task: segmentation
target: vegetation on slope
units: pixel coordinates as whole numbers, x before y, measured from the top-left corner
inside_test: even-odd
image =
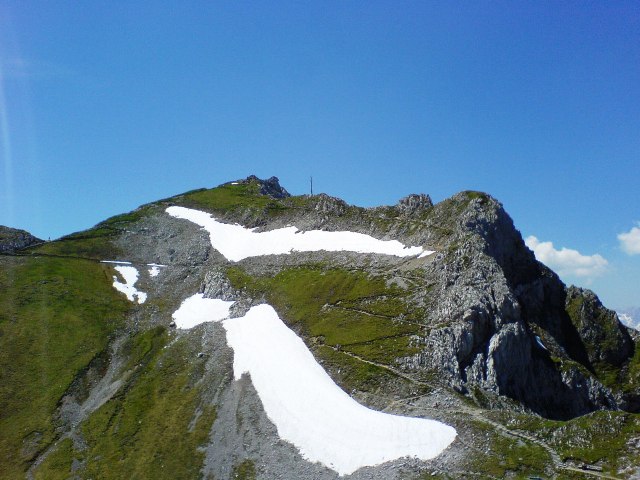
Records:
[[[88,445],[87,451],[76,452],[85,463],[83,476],[105,479],[136,478],[172,479],[179,478],[198,478],[205,453],[197,449],[207,441],[209,431],[215,418],[214,406],[200,404],[200,390],[195,380],[202,377],[205,359],[198,359],[194,344],[185,336],[169,344],[169,337],[164,327],[158,327],[135,336],[129,343],[130,356],[129,365],[134,369],[134,373],[116,395],[95,412],[84,425],[82,430]]]
[[[227,272],[233,287],[245,291],[254,298],[262,296],[273,306],[290,326],[302,334],[321,361],[337,366],[343,387],[369,391],[384,383],[390,372],[374,364],[393,366],[396,358],[407,356],[418,352],[412,341],[413,336],[424,332],[419,310],[410,310],[405,302],[407,292],[396,286],[388,286],[384,278],[369,276],[363,272],[327,267],[320,265],[309,265],[284,270],[274,276],[250,277],[239,267],[230,267]]]
[[[488,424],[473,420],[470,425],[477,431],[481,441],[478,445],[484,445],[485,448],[480,448],[472,455],[473,459],[470,463],[470,469],[477,472],[481,472],[491,478],[504,478],[508,476],[519,478],[530,478],[530,475],[540,474],[546,471],[552,463],[550,455],[542,446],[530,441],[506,435]]]
[[[233,471],[231,477],[232,480],[255,480],[256,476],[256,471],[254,462],[250,460],[245,460],[240,463],[234,466]]]
[[[640,398],[640,344],[629,335],[626,328],[619,321],[615,312],[604,308],[598,299],[592,292],[570,287],[567,294],[566,310],[572,323],[581,334],[591,363],[599,381],[613,390]]]
[[[81,429],[86,447],[75,451],[72,443],[66,440],[60,443],[35,472],[43,478],[69,478],[73,463],[77,474],[84,478],[118,479],[125,478],[152,478],[156,479],[199,478],[205,452],[197,448],[206,443],[211,426],[215,418],[215,408],[210,405],[200,405],[199,385],[194,380],[202,377],[204,360],[197,357],[193,342],[184,336],[171,344],[165,327],[157,327],[134,336],[124,345],[128,360],[122,371],[133,371],[118,393],[97,410],[83,423]]]
[[[279,202],[271,197],[260,194],[260,184],[256,181],[248,181],[250,182],[235,184],[227,183],[212,189],[201,189],[192,191],[172,198],[172,201],[186,207],[198,209],[213,212],[221,212],[225,213],[240,209],[245,209],[249,207],[253,209],[260,210],[267,208],[278,208]]]
[[[489,416],[498,420],[512,430],[526,432],[544,441],[558,453],[562,462],[568,462],[575,465],[599,465],[606,473],[617,474],[620,468],[626,465],[635,465],[636,468],[640,467],[640,460],[637,456],[637,444],[640,440],[640,415],[617,411],[598,411],[567,421],[557,421],[545,419],[533,415],[521,414],[504,411],[492,411]]]
[[[78,373],[88,365],[92,359],[105,350],[114,331],[124,324],[124,317],[130,305],[124,296],[115,291],[111,284],[111,267],[90,261],[47,257],[0,257],[0,370],[2,374],[0,385],[0,470],[5,478],[22,478],[31,461],[54,440],[56,426],[53,416],[59,401]]]
[[[29,253],[72,257],[82,257],[96,260],[113,259],[118,257],[124,252],[114,244],[116,237],[134,223],[140,220],[157,208],[153,203],[139,208],[131,212],[112,217],[85,231],[73,233],[58,240],[42,244],[28,251]]]

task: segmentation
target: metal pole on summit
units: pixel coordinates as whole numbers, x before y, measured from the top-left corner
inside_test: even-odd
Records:
[[[311,195],[313,195],[313,179],[311,175],[310,180],[310,187]]]

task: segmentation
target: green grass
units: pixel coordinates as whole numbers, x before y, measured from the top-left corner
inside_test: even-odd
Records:
[[[640,395],[640,344],[636,342],[634,348],[634,355],[622,365],[622,367],[613,366],[605,362],[596,362],[593,364],[599,381],[604,385],[614,390],[617,390],[623,393],[630,393]]]
[[[117,258],[122,254],[122,250],[115,245],[113,241],[117,235],[113,230],[97,227],[88,231],[71,235],[58,240],[42,244],[32,249],[27,250],[28,253],[70,257],[79,257],[97,260],[110,259]]]
[[[116,396],[111,399],[90,416],[81,429],[90,448],[84,454],[86,462],[82,477],[107,479],[134,478],[174,479],[179,478],[199,478],[204,453],[197,448],[206,443],[211,426],[215,418],[215,408],[210,405],[201,405],[199,387],[195,381],[202,377],[205,359],[199,359],[192,341],[184,337],[170,344],[168,334],[162,326],[139,334],[133,338],[126,347],[130,357],[127,367],[135,367],[135,372]]]
[[[112,217],[85,231],[73,233],[55,241],[45,243],[27,250],[27,253],[89,258],[96,260],[113,259],[120,256],[123,252],[114,242],[118,235],[149,214],[159,207],[152,205],[147,205],[130,212]]]
[[[615,471],[619,465],[619,460],[625,450],[626,444],[629,439],[640,435],[640,415],[621,412],[614,412],[598,411],[570,421],[559,427],[554,432],[554,443],[560,452],[563,458],[591,464],[602,461],[605,469],[609,471]],[[636,457],[636,464],[640,464],[640,462]]]
[[[55,439],[53,415],[59,401],[78,373],[107,348],[111,336],[115,330],[123,325],[130,303],[111,286],[111,267],[84,260],[41,257],[0,257],[0,370],[2,377],[0,384],[0,470],[5,478],[22,478],[32,459]]]
[[[640,467],[640,460],[637,456],[637,451],[628,445],[629,439],[640,437],[640,415],[617,411],[597,411],[568,421],[558,421],[543,419],[534,415],[514,414],[503,412],[496,412],[492,414],[501,417],[503,421],[508,420],[509,427],[529,432],[550,444],[560,455],[562,461],[572,461],[579,464],[601,464],[606,472],[615,474],[625,458]]]
[[[211,212],[221,212],[223,213],[232,212],[239,209],[253,209],[257,211],[261,211],[265,209],[277,209],[281,208],[278,201],[268,196],[260,194],[260,185],[256,182],[235,184],[225,184],[212,189],[207,189],[197,190],[169,199],[171,203],[178,204],[187,207],[199,209]]]
[[[70,438],[66,438],[58,443],[57,447],[40,465],[34,474],[35,480],[65,480],[71,477],[71,471],[74,457],[80,457],[73,451],[73,443]]]
[[[511,478],[527,478],[531,475],[539,475],[545,478],[544,472],[552,463],[549,453],[541,446],[526,440],[499,434],[495,431],[493,426],[477,421],[471,421],[471,425],[478,431],[478,436],[484,437],[483,451],[475,453],[470,466],[472,471],[479,471],[493,478],[504,478],[509,474]]]
[[[251,277],[238,267],[230,267],[226,273],[234,287],[243,290],[254,298],[265,297],[289,326],[301,333],[318,359],[331,369],[340,385],[347,390],[355,388],[364,391],[372,391],[394,379],[395,375],[386,369],[360,361],[347,353],[368,361],[393,366],[396,358],[412,355],[420,350],[412,344],[411,336],[420,333],[424,334],[424,327],[417,324],[423,311],[410,309],[405,302],[406,291],[394,286],[388,287],[383,277],[370,276],[362,272],[328,267],[320,264],[286,269],[274,276]]]
[[[383,368],[364,362],[352,357],[341,351],[337,351],[325,345],[320,345],[313,348],[314,353],[325,369],[332,372],[334,380],[348,392],[354,389],[364,392],[376,392],[398,379],[393,373]]]
[[[244,460],[244,461],[234,466],[233,471],[231,477],[232,480],[255,480],[256,476],[255,463],[251,460]]]
[[[396,358],[416,353],[417,349],[410,345],[410,336],[424,331],[422,327],[411,322],[420,322],[419,311],[412,311],[403,300],[404,291],[396,287],[388,287],[383,277],[368,276],[364,273],[335,268],[326,268],[320,265],[286,269],[274,276],[252,278],[237,267],[230,268],[227,273],[233,286],[247,291],[255,297],[263,294],[290,326],[300,331],[308,338],[314,338],[322,343],[355,353],[369,360],[389,364]],[[401,314],[406,321],[396,320]]]
[[[640,342],[635,342],[635,347],[634,356],[631,358],[626,367],[625,384],[623,388],[624,391],[640,391]]]

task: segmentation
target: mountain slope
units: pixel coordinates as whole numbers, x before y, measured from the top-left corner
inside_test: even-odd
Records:
[[[427,195],[410,195],[393,207],[358,208],[326,195],[291,197],[275,178],[264,181],[251,177],[208,190],[198,190],[143,206],[136,211],[106,220],[93,229],[1,257],[3,281],[0,350],[1,369],[10,373],[0,397],[2,455],[0,469],[11,478],[68,478],[72,473],[80,478],[332,478],[339,476],[330,466],[306,461],[299,448],[279,437],[277,424],[265,412],[260,390],[246,374],[234,380],[234,354],[221,323],[205,323],[190,329],[175,328],[174,314],[193,294],[234,303],[229,314],[237,319],[266,302],[299,337],[335,382],[357,402],[383,412],[437,420],[457,429],[457,439],[435,459],[405,458],[358,469],[348,478],[455,478],[514,475],[578,475],[582,463],[597,465],[612,474],[630,477],[638,466],[640,363],[638,339],[588,291],[565,287],[555,274],[535,260],[500,203],[484,193],[463,192],[434,206]],[[418,249],[385,255],[345,250],[262,254],[229,261],[213,235],[188,219],[175,218],[167,208],[176,206],[207,212],[220,222],[250,227],[263,248],[261,233],[296,227],[293,239],[333,238],[329,232],[350,232],[371,237],[367,242],[396,241]],[[147,294],[144,303],[131,302],[112,286],[129,282],[117,264],[104,261],[127,261],[139,273],[134,288]],[[51,356],[56,359],[59,375],[49,374],[34,378]],[[81,336],[94,330],[95,342],[74,340],[66,328]],[[24,400],[26,393],[39,399],[35,403]],[[41,349],[22,347],[30,341]]]

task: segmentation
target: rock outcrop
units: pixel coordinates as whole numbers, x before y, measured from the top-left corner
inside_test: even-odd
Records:
[[[398,210],[407,215],[410,215],[417,211],[424,210],[433,207],[433,203],[429,195],[423,194],[410,194],[399,201],[397,205]]]
[[[37,243],[43,242],[43,241],[23,230],[2,226],[0,226],[0,253],[11,253]]]
[[[533,411],[550,418],[567,419],[599,409],[619,408],[614,390],[603,385],[592,365],[597,360],[619,369],[633,354],[633,342],[613,312],[605,311],[593,293],[571,288],[567,289],[556,275],[536,260],[500,203],[488,196],[463,194],[434,207],[437,217],[448,217],[438,209],[447,209],[455,220],[447,226],[450,233],[444,240],[444,250],[425,272],[425,279],[435,287],[424,299],[429,308],[429,324],[446,325],[435,329],[422,340],[423,351],[408,362],[413,368],[437,371],[447,376],[449,384],[466,394],[479,388],[487,394],[510,397]],[[569,306],[579,301],[581,306],[575,320]]]
[[[254,175],[252,175],[246,178],[248,179],[241,180],[238,182],[245,183],[257,182],[260,186],[260,194],[269,196],[275,199],[279,199],[286,198],[291,196],[287,190],[281,186],[277,177],[273,176],[268,179],[264,180],[260,179]]]

